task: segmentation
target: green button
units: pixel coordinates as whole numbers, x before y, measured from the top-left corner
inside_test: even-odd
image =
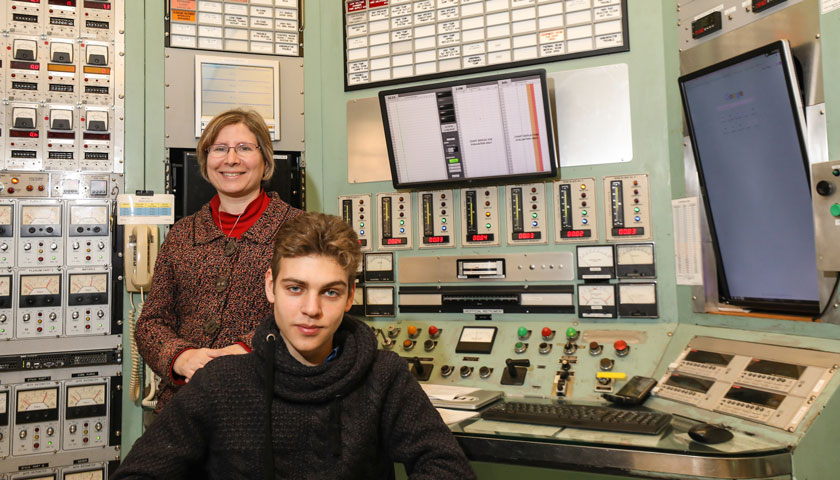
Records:
[[[487,229],[490,229],[491,228],[491,224],[489,223],[487,223],[486,226]]]
[[[441,218],[441,223],[446,223],[447,221],[448,220],[444,217],[445,218]]]
[[[528,329],[525,327],[519,327],[519,329],[517,331],[518,336],[521,337],[526,337],[528,334]]]
[[[404,225],[405,223],[405,221],[404,220],[400,220],[400,225]]]
[[[459,162],[459,158],[453,158],[448,160],[450,164],[451,163],[457,163]]]
[[[523,342],[517,342],[515,345],[515,349],[522,349],[524,346]]]
[[[833,216],[838,217],[840,217],[840,204],[834,203],[830,208],[830,212]]]
[[[359,225],[362,229],[365,225],[364,222],[360,222]]]
[[[568,329],[567,327],[566,334],[567,338],[573,338],[577,336],[578,335],[578,331],[574,328],[573,327],[569,327]]]
[[[840,176],[840,169],[835,169],[831,171],[834,176]]]
[[[538,214],[535,212],[533,213],[532,214],[532,218],[537,218]]]
[[[638,213],[639,211],[640,213],[640,209],[639,207],[635,207],[634,210],[634,212]]]
[[[584,217],[585,216],[588,214],[587,210],[582,210],[581,213]]]

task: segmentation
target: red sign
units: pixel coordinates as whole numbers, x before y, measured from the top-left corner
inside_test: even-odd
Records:
[[[347,2],[347,12],[350,13],[365,10],[367,7],[367,0],[351,0]]]
[[[388,6],[389,2],[389,0],[369,0],[369,8],[375,8],[379,7]]]

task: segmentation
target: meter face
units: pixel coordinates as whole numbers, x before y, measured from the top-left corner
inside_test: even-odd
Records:
[[[581,267],[610,267],[614,265],[613,252],[613,246],[580,246],[577,248],[578,266]]]
[[[64,480],[103,480],[104,476],[102,470],[97,470],[93,471],[79,472],[69,473],[65,473]]]
[[[89,293],[107,293],[107,273],[98,273],[96,274],[70,274],[70,294]]]
[[[85,385],[71,386],[67,388],[67,407],[73,407],[95,405],[103,405],[105,402],[105,391],[106,389],[104,384],[94,384],[90,385]]]
[[[370,253],[365,256],[365,269],[368,271],[389,271],[393,269],[393,256],[389,253],[384,254],[376,253]]]
[[[651,284],[641,284],[637,285],[629,284],[619,284],[619,294],[620,302],[624,304],[652,304],[656,303],[655,285]]]
[[[60,293],[60,275],[26,275],[20,277],[21,287],[21,295],[56,295]]]
[[[74,205],[70,207],[70,224],[75,225],[82,225],[86,224],[101,225],[108,223],[108,210],[107,206],[94,206]]]
[[[367,303],[369,305],[392,305],[394,300],[393,297],[393,288],[389,287],[369,287],[366,289]]]
[[[11,276],[0,276],[0,297],[11,296]]]
[[[653,245],[649,244],[636,244],[632,245],[616,245],[617,261],[618,265],[648,265],[654,263]]]
[[[12,205],[2,205],[0,208],[0,224],[6,225],[10,225],[12,222]]]
[[[578,285],[578,300],[580,305],[589,306],[611,306],[615,305],[615,290],[614,285]]]
[[[55,225],[61,223],[60,205],[26,205],[21,208],[22,225]]]
[[[42,410],[53,409],[57,408],[58,388],[48,388],[44,389],[17,391],[17,412],[22,412]]]

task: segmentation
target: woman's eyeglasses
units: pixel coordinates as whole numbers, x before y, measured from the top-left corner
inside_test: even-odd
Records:
[[[208,156],[218,158],[226,157],[228,154],[230,149],[233,149],[238,157],[243,158],[250,157],[258,153],[260,146],[250,143],[240,143],[232,147],[222,144],[214,144],[209,147],[206,152]]]

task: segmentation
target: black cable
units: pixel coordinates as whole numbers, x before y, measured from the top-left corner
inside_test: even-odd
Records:
[[[840,273],[838,273],[834,286],[826,304],[824,308],[820,313],[814,320],[821,320],[822,318],[827,312],[829,308],[832,304],[834,298],[837,293],[838,288],[838,284],[840,284]]]

